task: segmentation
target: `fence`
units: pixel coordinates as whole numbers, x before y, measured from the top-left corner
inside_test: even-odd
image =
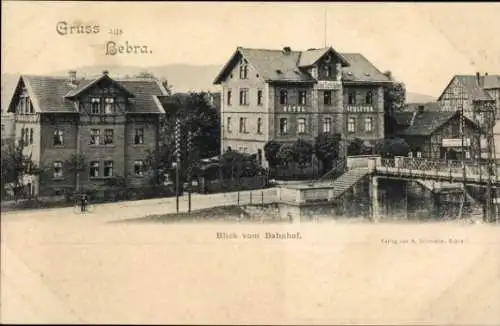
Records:
[[[201,179],[198,188],[198,192],[203,193],[213,193],[233,191],[244,190],[251,190],[265,188],[268,184],[268,177],[264,175],[264,176],[247,177],[243,177],[235,179],[229,179],[209,180]]]
[[[285,167],[274,167],[270,169],[270,177],[274,179],[282,181],[297,180],[312,180],[321,177],[323,173],[322,166],[319,161],[316,163],[311,163],[304,166],[300,166],[295,163],[289,163],[289,165]]]

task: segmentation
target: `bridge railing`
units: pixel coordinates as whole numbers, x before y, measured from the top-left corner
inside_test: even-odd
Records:
[[[488,166],[485,164],[469,164],[462,161],[443,161],[431,160],[424,158],[394,157],[396,158],[384,158],[378,161],[378,166],[387,169],[394,168],[403,170],[418,171],[424,171],[428,172],[435,171],[436,173],[440,172],[444,172],[452,174],[461,174],[465,172],[466,176],[473,176],[486,179],[489,173],[492,175],[499,175],[499,167],[497,167],[496,171],[488,171]]]

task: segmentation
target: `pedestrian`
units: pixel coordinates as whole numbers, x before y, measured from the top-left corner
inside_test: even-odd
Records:
[[[81,212],[85,212],[87,207],[88,202],[88,198],[86,194],[82,194],[81,199]]]

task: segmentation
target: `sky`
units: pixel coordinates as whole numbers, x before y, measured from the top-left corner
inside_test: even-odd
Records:
[[[170,64],[223,65],[238,46],[277,49],[287,46],[299,50],[328,45],[340,52],[361,52],[382,71],[391,70],[394,76],[405,83],[408,91],[438,96],[454,74],[500,73],[500,3],[459,3],[445,4],[378,3],[236,2],[100,2],[2,1],[2,73],[44,74],[91,65],[121,65],[146,67]],[[58,22],[99,26],[99,33],[59,35],[57,31]],[[147,46],[147,53],[106,55],[106,44],[110,40],[117,44]],[[110,29],[120,28],[124,33],[118,36],[109,34]]]

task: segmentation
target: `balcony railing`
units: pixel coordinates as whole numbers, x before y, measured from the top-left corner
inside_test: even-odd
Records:
[[[40,120],[40,115],[38,114],[17,114],[15,117],[15,121],[22,122],[34,123],[38,123]]]
[[[346,107],[346,111],[349,112],[353,113],[370,112],[375,112],[373,105],[347,105]]]
[[[320,80],[315,84],[314,88],[320,90],[337,90],[341,88],[341,83],[342,82],[338,81]]]

